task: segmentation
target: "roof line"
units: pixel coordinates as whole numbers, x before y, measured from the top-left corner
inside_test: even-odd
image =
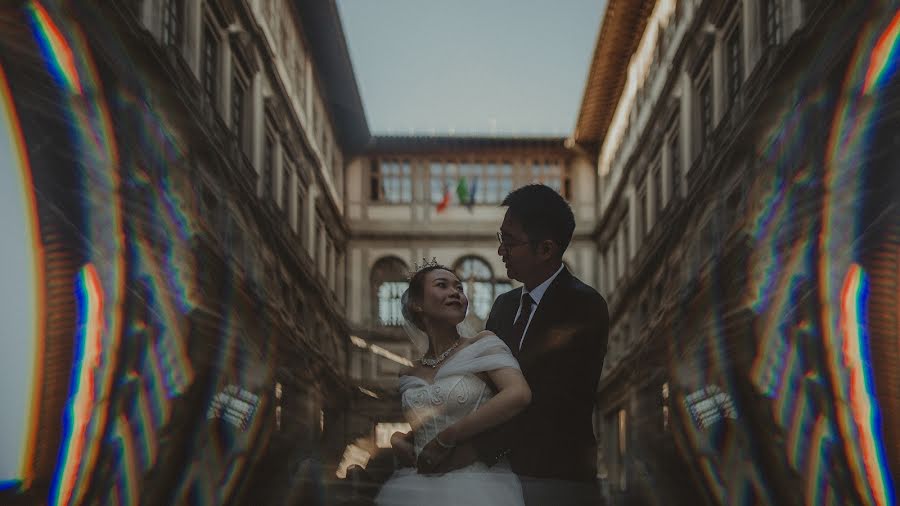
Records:
[[[639,43],[656,0],[608,0],[597,39],[573,135],[575,142],[583,144],[595,144],[600,142],[608,129],[627,80],[627,71],[631,58]]]

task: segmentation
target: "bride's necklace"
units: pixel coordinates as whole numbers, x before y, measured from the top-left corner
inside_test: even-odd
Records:
[[[454,349],[458,347],[461,341],[458,339],[452,346],[445,351],[439,356],[435,358],[422,357],[420,361],[423,365],[428,366],[434,368],[445,360]]]

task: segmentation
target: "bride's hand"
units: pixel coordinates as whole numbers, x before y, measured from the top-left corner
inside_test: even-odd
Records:
[[[395,432],[391,437],[390,441],[395,458],[399,467],[410,467],[416,464],[415,459],[414,447],[411,442],[412,432],[407,433]]]
[[[432,474],[447,458],[452,453],[456,443],[455,433],[452,427],[448,427],[427,444],[419,454],[416,466],[419,473],[424,474]]]

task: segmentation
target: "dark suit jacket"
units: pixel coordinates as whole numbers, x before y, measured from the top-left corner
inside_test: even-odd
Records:
[[[597,291],[579,280],[564,268],[550,285],[541,300],[526,332],[522,349],[509,340],[521,297],[521,288],[499,295],[493,306],[485,327],[504,340],[518,360],[532,392],[532,403],[514,419],[475,438],[473,443],[481,459],[489,464],[495,463],[499,457],[507,454],[513,469],[518,475],[579,481],[592,481],[596,479],[597,444],[594,436],[592,418],[595,395],[607,347],[609,320],[607,303]]]

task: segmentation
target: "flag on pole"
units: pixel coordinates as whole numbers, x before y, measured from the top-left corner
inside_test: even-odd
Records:
[[[459,203],[463,205],[467,205],[469,201],[469,193],[468,184],[465,176],[462,176],[459,181],[457,185],[456,191]]]
[[[448,184],[444,184],[444,193],[441,201],[437,204],[436,209],[436,213],[441,213],[446,210],[450,203],[451,197],[451,192]]]
[[[473,178],[471,187],[469,190],[469,198],[466,204],[467,207],[470,212],[474,212],[474,207],[478,185],[478,178],[477,176]]]

